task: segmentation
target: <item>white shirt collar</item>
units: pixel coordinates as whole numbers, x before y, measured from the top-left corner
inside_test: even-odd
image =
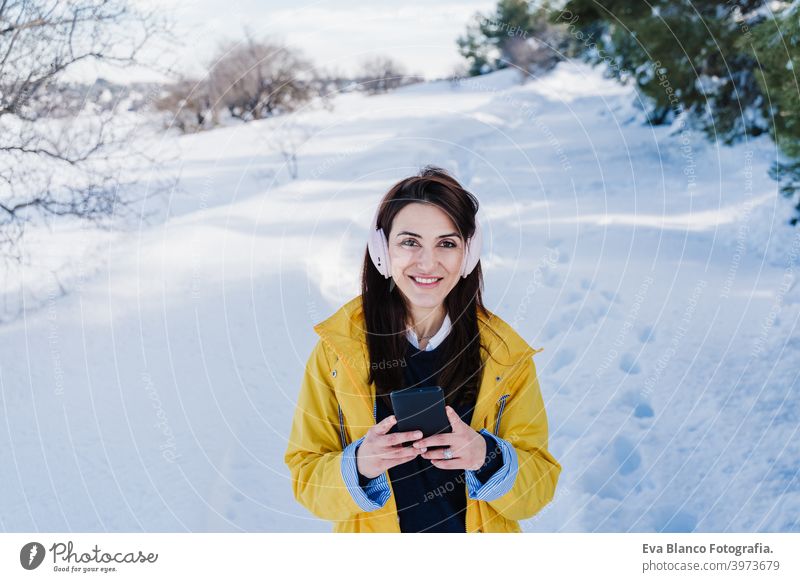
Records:
[[[429,340],[424,351],[430,351],[434,349],[446,338],[450,331],[451,327],[451,321],[448,314],[446,314],[442,324],[438,332],[431,338]],[[419,342],[416,334],[412,327],[407,328],[407,336],[408,340],[415,348],[419,350]]]

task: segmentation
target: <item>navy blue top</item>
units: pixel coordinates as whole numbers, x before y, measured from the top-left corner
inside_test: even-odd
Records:
[[[435,467],[430,460],[418,456],[412,460],[388,469],[389,475],[396,502],[401,532],[466,532],[466,490],[465,473],[464,469],[448,470]],[[438,371],[443,367],[439,356],[443,353],[442,346],[450,339],[449,335],[432,351],[420,351],[408,342],[404,370],[405,388],[437,386]],[[493,438],[482,434],[487,444],[485,465],[474,474],[483,485],[504,464],[501,448]],[[376,423],[393,414],[390,399],[378,396]],[[475,404],[473,397],[472,402],[452,406],[466,424],[470,424]],[[370,480],[359,474],[359,483],[363,488]]]

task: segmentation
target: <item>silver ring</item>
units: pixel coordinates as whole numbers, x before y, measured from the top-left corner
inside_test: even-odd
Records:
[[[443,453],[445,459],[449,460],[453,458],[453,456],[452,452],[450,448],[446,448]]]

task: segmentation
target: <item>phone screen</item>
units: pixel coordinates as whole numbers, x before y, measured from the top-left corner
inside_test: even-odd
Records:
[[[444,396],[442,388],[438,386],[431,387],[413,388],[394,391],[390,393],[392,404],[397,422],[390,432],[403,432],[415,430],[421,430],[424,437],[453,431],[446,414]],[[410,441],[403,446],[410,446]]]

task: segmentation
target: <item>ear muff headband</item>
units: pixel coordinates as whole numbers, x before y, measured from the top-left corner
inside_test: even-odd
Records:
[[[391,277],[391,267],[389,257],[387,237],[382,229],[378,227],[377,222],[380,206],[376,210],[369,229],[368,250],[372,261],[378,271],[387,279]],[[482,248],[482,227],[476,214],[475,219],[476,228],[473,236],[466,241],[466,250],[461,270],[461,277],[466,278],[474,269],[479,261]]]

